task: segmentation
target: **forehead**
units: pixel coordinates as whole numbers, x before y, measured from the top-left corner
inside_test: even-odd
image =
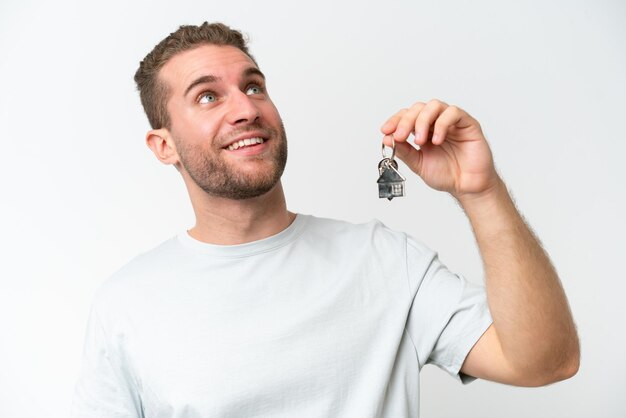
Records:
[[[176,91],[183,88],[197,78],[201,76],[212,75],[226,79],[239,76],[244,68],[257,67],[255,63],[244,53],[236,47],[230,46],[203,45],[174,55],[161,69],[159,75],[162,80],[171,88]]]

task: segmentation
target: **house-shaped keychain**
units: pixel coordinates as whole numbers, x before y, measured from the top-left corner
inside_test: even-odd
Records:
[[[383,160],[379,168],[380,175],[377,181],[379,190],[379,198],[387,198],[389,201],[395,197],[400,197],[404,196],[404,183],[405,179],[398,171],[394,165],[395,161],[391,160],[388,160],[389,162]]]

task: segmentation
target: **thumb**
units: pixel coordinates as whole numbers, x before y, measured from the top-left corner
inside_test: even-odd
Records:
[[[400,142],[396,142],[396,147],[395,152],[399,159],[403,161],[412,171],[421,176],[423,156],[422,152],[418,150],[408,143],[404,141]]]

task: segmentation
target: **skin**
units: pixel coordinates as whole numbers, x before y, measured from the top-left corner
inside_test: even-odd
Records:
[[[547,255],[518,212],[494,166],[492,155],[479,123],[462,109],[437,100],[418,103],[393,115],[381,128],[387,146],[396,141],[396,155],[431,188],[450,193],[464,209],[472,225],[485,267],[487,295],[493,323],[471,350],[461,370],[465,374],[489,380],[519,386],[541,386],[571,377],[578,371],[580,350],[575,326],[559,279]],[[262,77],[246,75],[250,68],[258,68],[250,58],[234,47],[205,45],[176,55],[162,68],[159,77],[168,86],[170,94],[167,104],[172,126],[149,131],[145,141],[161,163],[174,165],[183,176],[196,216],[196,224],[188,233],[202,242],[225,245],[245,243],[268,237],[286,229],[296,216],[287,210],[281,182],[277,180],[264,192],[249,198],[233,198],[207,189],[217,181],[207,171],[213,162],[229,173],[225,181],[233,179],[242,184],[254,183],[260,190],[282,174],[280,166],[281,141],[285,140],[280,117],[266,90]],[[253,153],[227,151],[224,145],[251,130],[262,133],[270,139]],[[208,75],[220,78],[216,81],[202,83],[185,92],[195,80]],[[406,142],[413,132],[419,151]],[[260,91],[250,85],[261,86]]]
[[[580,357],[579,340],[566,297],[556,272],[544,250],[517,210],[504,183],[495,170],[491,152],[478,121],[461,109],[438,100],[432,100],[427,103],[419,102],[395,114],[381,127],[385,144],[392,145],[392,138],[396,143],[396,153],[429,187],[450,193],[459,203],[469,218],[479,247],[485,270],[488,302],[493,319],[493,323],[471,350],[460,370],[465,374],[502,383],[520,386],[541,386],[571,377],[578,372]],[[412,132],[415,136],[414,143],[420,147],[419,151],[406,142]]]
[[[277,163],[281,150],[281,141],[286,141],[281,117],[266,91],[264,78],[256,74],[245,75],[247,70],[258,68],[252,60],[237,48],[229,46],[204,45],[175,55],[161,69],[159,76],[169,89],[167,108],[171,121],[170,127],[148,131],[146,143],[161,162],[174,165],[181,174],[188,190],[196,218],[196,225],[188,232],[194,238],[204,242],[223,245],[233,245],[262,239],[282,231],[295,219],[295,215],[287,210],[283,190],[279,178],[282,172]],[[198,184],[197,179],[214,174],[205,171],[200,154],[231,171],[230,179],[237,177],[241,183],[263,183],[276,179],[275,184],[265,193],[246,199],[235,199],[206,191]],[[223,147],[248,132],[257,132],[269,139],[254,153],[227,150]],[[212,76],[220,79],[197,84],[187,91],[194,82],[204,76]],[[208,177],[204,183],[212,183]]]

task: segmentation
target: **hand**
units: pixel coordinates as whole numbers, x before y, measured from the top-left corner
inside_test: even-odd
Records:
[[[385,122],[380,131],[385,135],[383,141],[388,146],[392,146],[392,137],[396,143],[396,154],[408,167],[422,178],[427,185],[437,190],[450,192],[457,199],[481,195],[496,187],[500,180],[495,169],[491,152],[478,121],[461,109],[438,100],[432,100],[427,103],[418,102],[409,108],[401,110]],[[414,142],[419,146],[419,150],[407,143],[407,139],[412,132],[415,136]]]

